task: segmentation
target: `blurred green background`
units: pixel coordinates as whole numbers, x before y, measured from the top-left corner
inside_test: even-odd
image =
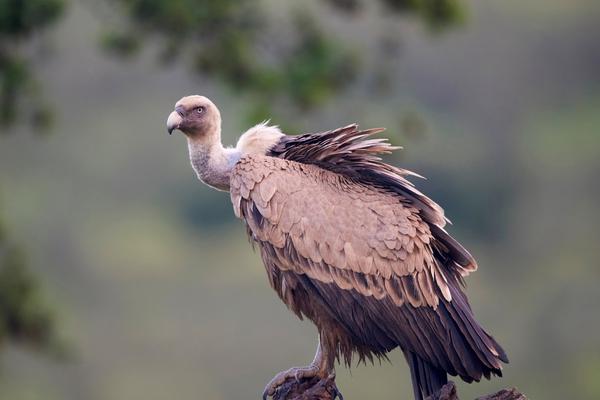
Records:
[[[480,271],[468,278],[468,292],[479,319],[503,345],[511,358],[503,378],[476,385],[459,384],[464,399],[514,385],[533,399],[600,399],[600,205],[600,2],[589,0],[566,1],[342,0],[281,1],[269,0],[98,0],[0,0],[0,398],[14,400],[53,399],[257,399],[265,383],[279,370],[311,361],[317,336],[311,323],[298,321],[269,288],[259,256],[250,250],[241,222],[234,219],[228,196],[200,185],[189,165],[183,135],[167,136],[164,123],[176,100],[187,94],[204,94],[216,101],[224,117],[224,140],[231,145],[247,127],[267,117],[290,133],[330,129],[355,121],[365,127],[384,126],[393,143],[406,147],[388,160],[429,177],[416,183],[442,205],[456,225],[449,228],[479,259]],[[392,353],[392,362],[338,370],[338,383],[347,399],[411,398],[409,372],[399,352]]]

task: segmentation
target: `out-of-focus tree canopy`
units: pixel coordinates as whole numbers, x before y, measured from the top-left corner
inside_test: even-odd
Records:
[[[226,0],[217,2],[206,0],[108,0],[125,19],[114,18],[121,22],[104,34],[102,43],[109,52],[125,57],[134,55],[148,38],[159,39],[162,43],[161,59],[167,63],[184,57],[200,75],[215,77],[235,90],[253,95],[253,118],[266,117],[270,111],[267,105],[275,99],[305,110],[323,103],[353,82],[360,64],[359,55],[341,45],[335,38],[335,33],[320,25],[310,8],[290,8],[285,16],[286,20],[278,24],[267,18],[270,11],[264,2],[257,0]],[[399,16],[414,15],[434,30],[439,30],[461,21],[462,10],[457,0],[382,0],[376,4],[380,8],[379,12]],[[348,23],[368,6],[367,2],[358,0],[325,0],[332,14],[348,19]]]
[[[29,119],[36,127],[43,128],[47,127],[51,121],[51,113],[48,105],[42,100],[38,82],[34,77],[30,67],[31,54],[28,53],[30,43],[38,33],[58,20],[62,13],[65,5],[63,0],[3,0],[0,4],[0,127],[7,128],[19,118]]]
[[[269,25],[266,4],[258,0],[106,0],[95,7],[106,6],[115,13],[113,20],[119,22],[103,34],[101,43],[108,52],[123,57],[129,57],[137,53],[148,38],[159,39],[162,43],[161,60],[168,63],[183,57],[199,74],[216,78],[235,90],[252,95],[254,107],[251,111],[252,119],[263,118],[271,111],[269,105],[275,98],[305,109],[321,104],[354,81],[359,56],[349,49],[341,46],[330,33],[317,23],[313,15],[304,9],[291,9],[289,26],[282,30]],[[41,87],[30,67],[31,43],[38,33],[58,20],[66,7],[64,0],[5,0],[0,5],[0,126],[7,128],[20,119],[29,121],[37,128],[47,128],[52,121],[51,103],[43,99]],[[378,4],[382,12],[397,16],[414,16],[436,32],[462,20],[462,8],[457,0],[381,0]],[[330,6],[331,12],[350,18],[363,11],[369,2],[357,0],[322,0]],[[278,37],[277,44],[273,43],[272,37]]]

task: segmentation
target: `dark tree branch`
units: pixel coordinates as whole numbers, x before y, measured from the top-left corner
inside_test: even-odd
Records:
[[[507,389],[503,389],[496,393],[480,397],[475,400],[527,400],[527,397],[521,393],[514,387]]]
[[[333,376],[324,379],[314,378],[306,380],[295,381],[291,380],[286,381],[277,391],[273,397],[273,400],[334,400],[337,398],[343,400],[341,394],[337,388],[335,382],[335,377]],[[479,397],[475,400],[527,400],[527,397],[521,393],[515,388],[503,389],[495,393]],[[436,393],[429,397],[425,400],[459,400],[456,387],[454,382],[449,382]]]

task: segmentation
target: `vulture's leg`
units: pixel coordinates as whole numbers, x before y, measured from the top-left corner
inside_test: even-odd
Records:
[[[276,392],[277,388],[283,384],[287,379],[294,379],[297,381],[308,378],[319,377],[324,379],[334,374],[334,355],[323,342],[320,337],[316,353],[313,360],[310,365],[303,367],[293,367],[285,371],[278,373],[266,386],[263,392],[263,400],[266,400],[268,396],[272,396]]]

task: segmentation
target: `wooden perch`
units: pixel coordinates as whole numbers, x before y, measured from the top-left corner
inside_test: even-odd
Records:
[[[333,400],[337,399],[344,400],[335,383],[335,376],[331,376],[325,379],[314,378],[300,381],[289,380],[279,387],[272,400]],[[503,389],[495,393],[479,397],[475,400],[527,400],[527,397],[514,388],[509,389]],[[455,384],[451,381],[432,396],[429,397],[425,400],[459,400]]]
[[[479,397],[475,400],[527,400],[526,396],[519,392],[518,392],[516,388],[512,388],[508,389],[503,389],[495,393]],[[459,400],[455,383],[451,381],[444,386],[436,393],[432,396],[428,397],[426,400]]]

